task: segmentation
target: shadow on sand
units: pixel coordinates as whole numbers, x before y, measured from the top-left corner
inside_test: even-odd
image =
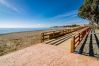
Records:
[[[87,43],[86,43],[88,39],[88,35],[86,36],[84,41],[81,47],[80,48],[78,53],[81,54],[85,55],[84,54],[86,55],[87,54],[90,56],[94,56],[94,54],[92,42],[92,32],[91,30],[90,37],[89,44],[89,48],[86,49],[90,51],[89,52],[88,54],[86,51],[84,53],[84,48]]]
[[[99,48],[99,42],[98,38],[96,34],[94,34],[95,38],[98,48]]]

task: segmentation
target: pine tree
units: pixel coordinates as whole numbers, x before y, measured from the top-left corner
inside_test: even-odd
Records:
[[[81,18],[90,20],[90,22],[95,22],[93,23],[99,24],[99,0],[84,0],[84,2],[80,8],[78,14],[78,16],[82,17]]]

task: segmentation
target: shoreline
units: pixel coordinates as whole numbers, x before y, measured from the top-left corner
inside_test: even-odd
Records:
[[[39,43],[41,43],[41,33],[44,32],[55,30],[57,29],[47,29],[45,30],[38,30],[28,31],[14,32],[4,34],[0,34],[0,56],[10,53],[15,51],[20,50],[27,47],[38,44]]]
[[[40,36],[41,32],[45,31],[49,31],[47,30],[35,30],[33,31],[27,31],[17,32],[13,32],[4,34],[0,34],[0,56],[10,53],[14,52],[15,51],[20,50],[27,47],[38,44],[39,43],[41,43],[41,39]]]
[[[60,28],[56,29],[52,28],[54,29],[39,30],[28,31],[14,32],[4,34],[0,34],[0,56],[7,54],[11,52],[13,52],[27,47],[38,44],[39,43],[41,43],[41,33],[44,32],[57,30],[64,29],[66,28]]]
[[[44,31],[44,30],[49,30],[50,28],[0,28],[0,30],[1,32],[0,32],[0,35],[5,35],[5,34],[12,34],[12,33],[33,32],[33,31]],[[11,29],[25,29],[21,31],[22,30],[16,31],[14,30],[14,31],[9,31],[9,32],[6,32],[6,30],[8,31],[10,29],[11,30]],[[2,30],[5,30],[5,32],[4,31],[2,32]],[[29,29],[28,31],[27,29]],[[7,29],[5,30],[5,29]],[[25,30],[26,29],[26,30]],[[31,30],[30,30],[31,29]],[[34,30],[33,29],[34,29]]]

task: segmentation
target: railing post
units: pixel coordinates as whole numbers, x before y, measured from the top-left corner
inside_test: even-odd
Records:
[[[88,32],[88,28],[86,31],[86,35]]]
[[[44,33],[41,33],[41,43],[44,42]]]
[[[71,44],[71,52],[72,54],[75,50],[75,35],[72,39]]]
[[[80,38],[80,32],[79,35],[79,44],[81,39]]]

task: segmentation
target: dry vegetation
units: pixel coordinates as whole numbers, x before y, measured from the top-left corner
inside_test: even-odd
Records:
[[[25,48],[30,46],[33,45],[37,44],[41,42],[41,33],[44,32],[56,30],[60,29],[58,28],[59,29],[54,29],[44,30],[40,30],[28,32],[18,32],[14,33],[2,34],[0,36],[0,56],[7,54],[11,52]]]
[[[7,54],[11,52],[25,48],[30,46],[33,45],[37,44],[41,42],[41,33],[43,32],[55,30],[62,30],[59,28],[57,29],[52,29],[46,30],[42,30],[27,32],[18,32],[14,33],[4,34],[0,35],[0,56]],[[63,27],[62,29],[64,29]],[[66,29],[66,28],[65,27],[65,29]]]
[[[41,32],[44,32],[42,31],[34,31],[30,32],[25,32],[15,33],[11,33],[3,35],[0,35],[0,56],[1,56],[10,52],[14,52],[13,51],[21,49],[35,44],[40,43],[40,36]]]

